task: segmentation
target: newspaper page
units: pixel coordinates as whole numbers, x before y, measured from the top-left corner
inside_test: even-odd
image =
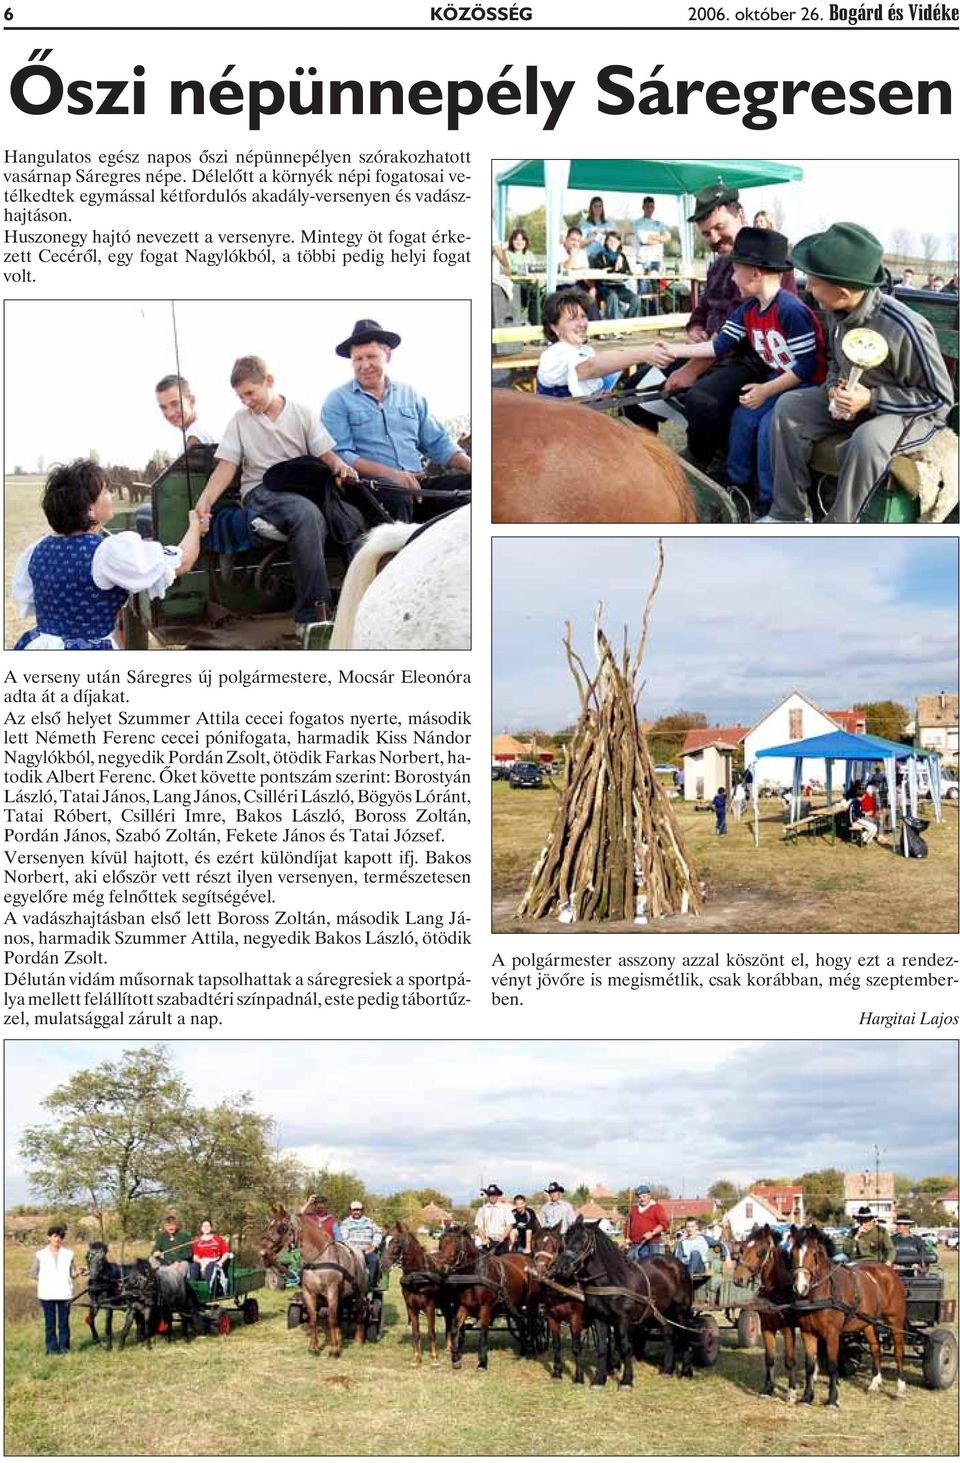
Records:
[[[12,0],[3,13],[4,798],[5,1446],[10,1455],[956,1456],[958,766],[956,5],[664,3],[600,13],[575,4],[389,4],[129,7]]]

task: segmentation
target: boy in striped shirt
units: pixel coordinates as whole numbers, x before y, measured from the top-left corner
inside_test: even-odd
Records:
[[[773,470],[770,441],[773,411],[781,395],[795,388],[820,384],[826,376],[826,363],[823,333],[817,317],[800,299],[781,288],[782,274],[791,267],[786,237],[776,231],[744,227],[739,230],[732,250],[733,277],[744,300],[710,341],[694,344],[684,340],[667,346],[674,358],[713,357],[719,361],[734,350],[755,362],[757,379],[744,386],[730,423],[727,458],[727,483],[748,493],[755,476],[758,487],[757,504],[765,512],[773,498]]]

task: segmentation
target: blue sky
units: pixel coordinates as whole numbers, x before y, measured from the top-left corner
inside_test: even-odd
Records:
[[[751,724],[792,689],[799,689],[826,710],[889,697],[912,707],[917,694],[957,689],[957,551],[954,539],[860,534],[844,537],[666,538],[666,571],[653,610],[643,673],[647,683],[640,700],[641,715],[651,719],[680,710],[705,713],[710,723]],[[594,610],[602,599],[606,632],[619,643],[625,623],[635,644],[656,562],[655,538],[578,537],[496,538],[493,545],[493,725],[496,732],[540,727],[551,732],[576,719],[576,696],[561,644],[565,619],[573,620],[575,645],[590,664]]]
[[[379,1192],[434,1184],[459,1203],[474,1197],[482,1180],[529,1191],[556,1179],[568,1186],[601,1182],[614,1189],[644,1181],[669,1184],[675,1194],[697,1195],[720,1175],[745,1183],[763,1176],[786,1177],[829,1165],[850,1171],[873,1166],[873,1144],[881,1149],[881,1167],[919,1177],[956,1170],[957,1088],[955,1043],[948,1041],[832,1041],[782,1042],[705,1040],[678,1042],[172,1042],[172,1057],[198,1102],[214,1103],[248,1086],[258,1110],[276,1117],[280,1144],[311,1164],[352,1171]],[[118,1056],[126,1042],[6,1042],[6,1203],[24,1202],[29,1194],[16,1149],[24,1126],[45,1120],[40,1100],[75,1071]],[[922,1101],[897,1101],[897,1094],[922,1092]],[[643,1111],[656,1111],[656,1122],[639,1123]],[[816,1099],[796,1105],[804,1090]]]

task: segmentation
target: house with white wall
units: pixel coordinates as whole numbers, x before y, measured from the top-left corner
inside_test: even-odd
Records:
[[[958,714],[958,695],[942,692],[935,694],[918,696],[914,724],[914,743],[917,747],[939,752],[945,763],[954,766],[958,763],[958,747],[960,743],[960,728]]]
[[[745,766],[750,768],[759,752],[768,748],[827,734],[841,729],[840,723],[829,713],[825,712],[800,691],[794,690],[787,695],[752,727],[744,739]],[[759,785],[768,783],[789,788],[793,778],[793,759],[787,757],[763,758],[755,770]],[[826,767],[823,759],[807,759],[803,765],[804,782],[826,783]]]

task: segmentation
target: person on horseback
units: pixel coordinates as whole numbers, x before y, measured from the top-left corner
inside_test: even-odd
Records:
[[[341,1239],[362,1251],[369,1278],[369,1286],[371,1290],[375,1287],[379,1274],[380,1263],[379,1254],[383,1232],[373,1219],[364,1213],[364,1202],[355,1198],[350,1205],[350,1214],[340,1222]]]
[[[471,459],[432,413],[425,398],[411,386],[395,381],[386,374],[393,352],[401,343],[401,338],[372,319],[357,320],[350,336],[335,347],[337,355],[350,360],[354,379],[328,393],[320,413],[341,457],[363,477],[384,479],[394,486],[384,494],[386,505],[398,521],[411,521],[411,498],[419,495],[425,458],[446,469],[445,474],[433,480],[432,486],[464,486],[463,479],[471,473]]]
[[[512,1209],[504,1202],[503,1191],[495,1184],[489,1184],[482,1192],[486,1201],[477,1211],[474,1222],[474,1226],[478,1244],[483,1248],[490,1248],[495,1253],[504,1253],[509,1247],[509,1238],[514,1223]]]
[[[893,1260],[894,1248],[890,1238],[886,1231],[879,1223],[868,1206],[861,1206],[856,1215],[857,1222],[846,1246],[848,1255],[851,1260],[866,1260],[888,1264]]]

